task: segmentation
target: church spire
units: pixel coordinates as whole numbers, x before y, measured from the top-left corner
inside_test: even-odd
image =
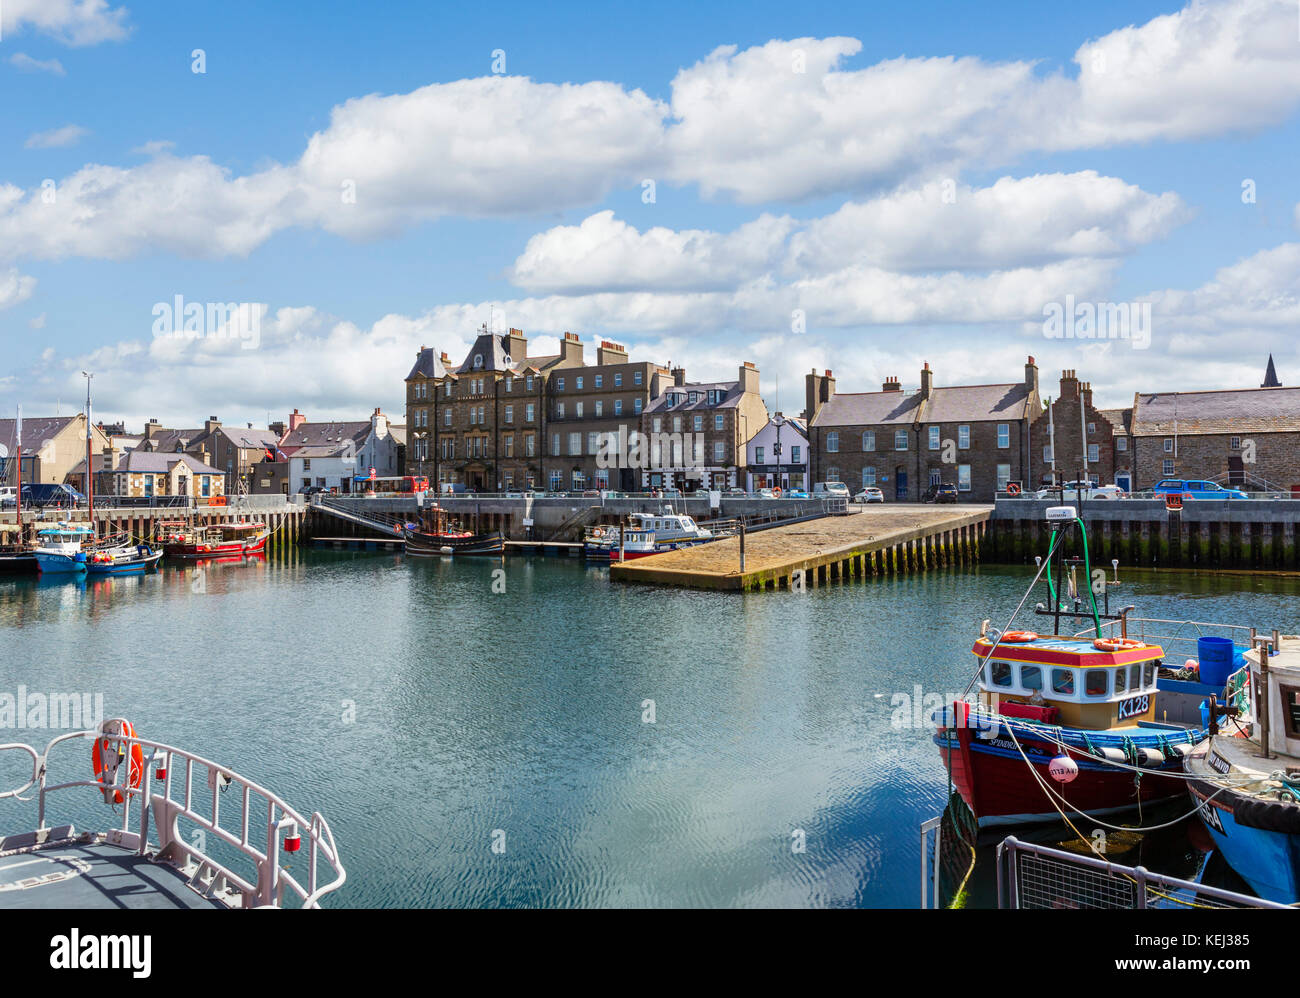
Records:
[[[1281,385],[1276,373],[1272,355],[1270,354],[1268,360],[1264,382],[1260,387],[1265,388],[1280,387]]]

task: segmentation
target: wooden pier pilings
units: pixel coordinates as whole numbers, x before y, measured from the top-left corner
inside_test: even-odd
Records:
[[[610,566],[611,580],[708,589],[746,591],[811,588],[863,577],[895,575],[978,561],[990,511],[986,509],[909,506],[873,507],[844,516],[834,516],[748,533],[745,539],[745,568],[740,567],[740,538],[731,538]]]

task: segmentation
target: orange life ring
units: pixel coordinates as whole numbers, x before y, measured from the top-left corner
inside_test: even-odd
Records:
[[[143,750],[138,742],[131,743],[129,747],[124,747],[121,738],[136,738],[133,726],[128,720],[114,719],[104,723],[101,736],[95,740],[92,749],[92,766],[95,780],[105,785],[101,790],[105,800],[120,804],[125,799],[119,789],[109,789],[113,784],[122,759],[129,757],[129,763],[126,786],[134,790],[140,786],[143,773]]]
[[[1010,495],[1016,495],[1020,494],[1021,490],[1020,486],[1014,482],[1008,484],[1006,492]]]
[[[774,497],[779,498],[782,494],[782,489],[778,486],[773,488],[773,493]]]
[[[1022,643],[1031,642],[1037,640],[1039,636],[1036,632],[1028,631],[1008,631],[998,639],[998,643]]]
[[[1093,647],[1101,651],[1112,652],[1135,649],[1146,647],[1146,643],[1135,639],[1117,638],[1112,639],[1098,638],[1093,641]]]

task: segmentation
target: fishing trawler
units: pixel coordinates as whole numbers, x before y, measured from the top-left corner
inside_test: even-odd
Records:
[[[499,531],[476,533],[462,530],[449,522],[447,511],[437,505],[425,511],[422,524],[410,523],[401,524],[400,530],[405,542],[405,553],[416,556],[465,555],[499,555],[504,553],[504,535]]]
[[[39,572],[43,574],[80,574],[86,571],[86,546],[94,541],[95,534],[91,527],[60,522],[56,526],[44,528],[37,532],[37,542],[33,552]]]
[[[170,521],[159,528],[165,528],[163,550],[167,557],[192,560],[241,556],[261,553],[264,549],[269,535],[264,524],[243,521],[217,524],[192,528],[182,522]]]
[[[0,800],[36,800],[37,828],[0,836],[0,909],[67,909],[320,907],[322,899],[342,886],[347,878],[330,827],[319,811],[306,818],[277,795],[229,768],[182,749],[139,736],[129,721],[116,717],[92,729],[60,733],[41,750],[23,743],[2,744],[0,750],[31,758],[30,778],[15,789],[0,789]],[[70,823],[50,819],[54,806],[79,794],[102,802],[112,817],[96,830],[80,831]],[[89,743],[90,767],[70,752]],[[219,809],[219,800],[236,802]]]
[[[1091,579],[1084,526],[1072,507],[1055,507],[1047,512],[1053,526],[1048,554],[1038,571],[1047,573],[1048,601],[1034,612],[1055,618],[1055,633],[1043,635],[1030,631],[990,630],[986,621],[972,649],[980,664],[970,685],[979,687],[976,701],[958,700],[933,715],[937,728],[934,738],[953,784],[982,827],[1116,813],[1183,794],[1182,762],[1207,734],[1199,724],[1169,719],[1161,697],[1159,672],[1166,654],[1162,645],[1128,635],[1130,606],[1112,614],[1099,608],[1091,585],[1085,587],[1088,599],[1053,581],[1052,565],[1062,559],[1064,533],[1076,526],[1082,543],[1084,579]],[[1093,624],[1091,636],[1059,634],[1061,618],[1089,616]]]
[[[1262,898],[1289,904],[1300,901],[1300,636],[1274,633],[1271,638],[1255,638],[1253,648],[1245,653],[1245,666],[1229,677],[1222,704],[1217,698],[1206,706],[1211,735],[1187,758],[1188,789],[1201,821],[1226,861]]]

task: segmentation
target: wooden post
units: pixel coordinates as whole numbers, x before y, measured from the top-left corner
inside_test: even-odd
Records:
[[[741,522],[739,532],[739,553],[740,571],[742,575],[745,571],[745,524]]]
[[[619,559],[620,563],[623,563],[625,559],[625,541],[624,524],[620,521],[619,528]]]

